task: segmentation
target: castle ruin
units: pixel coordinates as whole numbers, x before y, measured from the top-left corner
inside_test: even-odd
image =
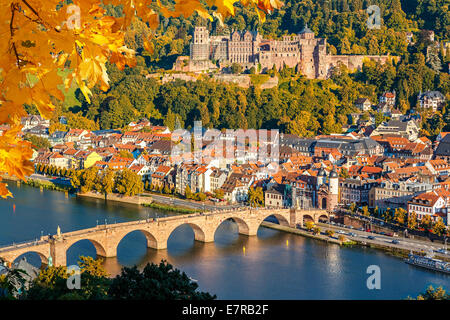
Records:
[[[295,35],[286,35],[280,40],[264,39],[259,33],[248,31],[243,32],[235,31],[228,36],[210,36],[206,27],[199,26],[195,28],[193,40],[190,46],[190,57],[179,57],[174,66],[174,70],[195,72],[213,69],[218,67],[212,61],[218,62],[221,69],[234,63],[239,63],[245,70],[253,67],[262,72],[271,68],[275,65],[277,69],[281,69],[285,65],[291,68],[297,67],[307,78],[316,79],[324,79],[329,78],[334,67],[341,63],[353,71],[361,69],[365,59],[370,59],[378,61],[383,64],[390,59],[398,59],[397,57],[389,56],[345,55],[327,55],[327,41],[323,38],[316,38],[314,32],[306,25],[302,31]]]

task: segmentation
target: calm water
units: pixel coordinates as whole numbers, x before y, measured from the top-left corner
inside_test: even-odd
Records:
[[[219,299],[405,299],[408,295],[415,296],[429,285],[442,286],[450,291],[450,276],[407,265],[402,260],[372,249],[362,248],[345,248],[261,227],[256,238],[238,235],[236,225],[231,221],[224,221],[217,231],[214,243],[195,243],[193,230],[185,224],[174,231],[169,239],[167,250],[155,250],[146,248],[145,237],[139,232],[132,233],[125,237],[119,245],[117,258],[106,259],[105,268],[113,275],[117,274],[122,266],[138,265],[142,267],[148,262],[156,262],[165,259],[197,280],[201,290],[217,294]],[[34,239],[48,233],[55,234],[58,224],[64,232],[95,226],[97,224],[120,222],[165,215],[153,209],[119,204],[106,204],[102,201],[77,199],[73,197],[66,198],[63,193],[22,186],[18,188],[10,185],[15,199],[0,200],[0,245]],[[80,254],[95,256],[95,250],[89,241],[80,241],[69,248],[67,264],[74,264]],[[368,290],[366,286],[366,270],[369,265],[378,265],[381,269],[381,290]],[[28,254],[29,261],[36,262],[36,256]],[[14,213],[13,204],[17,207]]]

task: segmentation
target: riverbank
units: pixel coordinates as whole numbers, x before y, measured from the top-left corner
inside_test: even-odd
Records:
[[[86,193],[77,193],[76,196],[82,198],[88,198],[99,199],[107,201],[120,202],[129,204],[140,205],[148,205],[152,203],[152,199],[148,197],[132,196],[127,196],[112,194],[108,194],[105,196],[104,194],[92,192],[88,192]]]
[[[284,226],[274,223],[266,221],[261,222],[261,226],[281,231],[299,235],[314,239],[323,241],[340,245],[342,245],[344,242],[337,239],[322,235],[321,234],[315,235],[307,231],[299,229]]]
[[[416,254],[423,255],[420,251],[401,248],[393,244],[381,244],[374,241],[368,239],[360,240],[356,239],[352,239],[348,241],[343,242],[337,239],[328,236],[322,235],[315,235],[307,231],[303,230],[279,225],[279,224],[264,221],[261,225],[265,227],[277,230],[299,235],[314,239],[351,247],[353,245],[363,246],[383,251],[384,253],[400,258],[407,258],[409,253],[412,251]],[[436,253],[435,258],[445,261],[450,262],[450,258]]]
[[[7,175],[1,175],[1,178],[6,181],[12,182],[16,182],[17,186],[24,185],[42,189],[65,192],[65,193],[69,192],[70,188],[66,186],[58,185],[49,180],[39,179],[28,177],[26,181],[21,180],[15,177],[11,177]]]
[[[161,210],[165,211],[169,211],[181,213],[197,213],[202,211],[200,210],[193,209],[181,207],[168,205],[165,205],[154,202],[150,203],[147,203],[143,204],[143,206]]]

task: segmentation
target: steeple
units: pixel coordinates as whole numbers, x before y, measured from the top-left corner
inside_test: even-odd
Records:
[[[301,39],[314,39],[315,37],[315,35],[313,31],[308,27],[307,22],[304,27],[299,33],[299,35]]]

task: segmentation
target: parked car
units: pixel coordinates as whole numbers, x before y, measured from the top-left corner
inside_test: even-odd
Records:
[[[394,240],[391,241],[392,244],[399,244],[400,242],[399,241],[394,239]]]
[[[375,240],[375,237],[373,236],[368,236],[367,238],[371,240]]]

